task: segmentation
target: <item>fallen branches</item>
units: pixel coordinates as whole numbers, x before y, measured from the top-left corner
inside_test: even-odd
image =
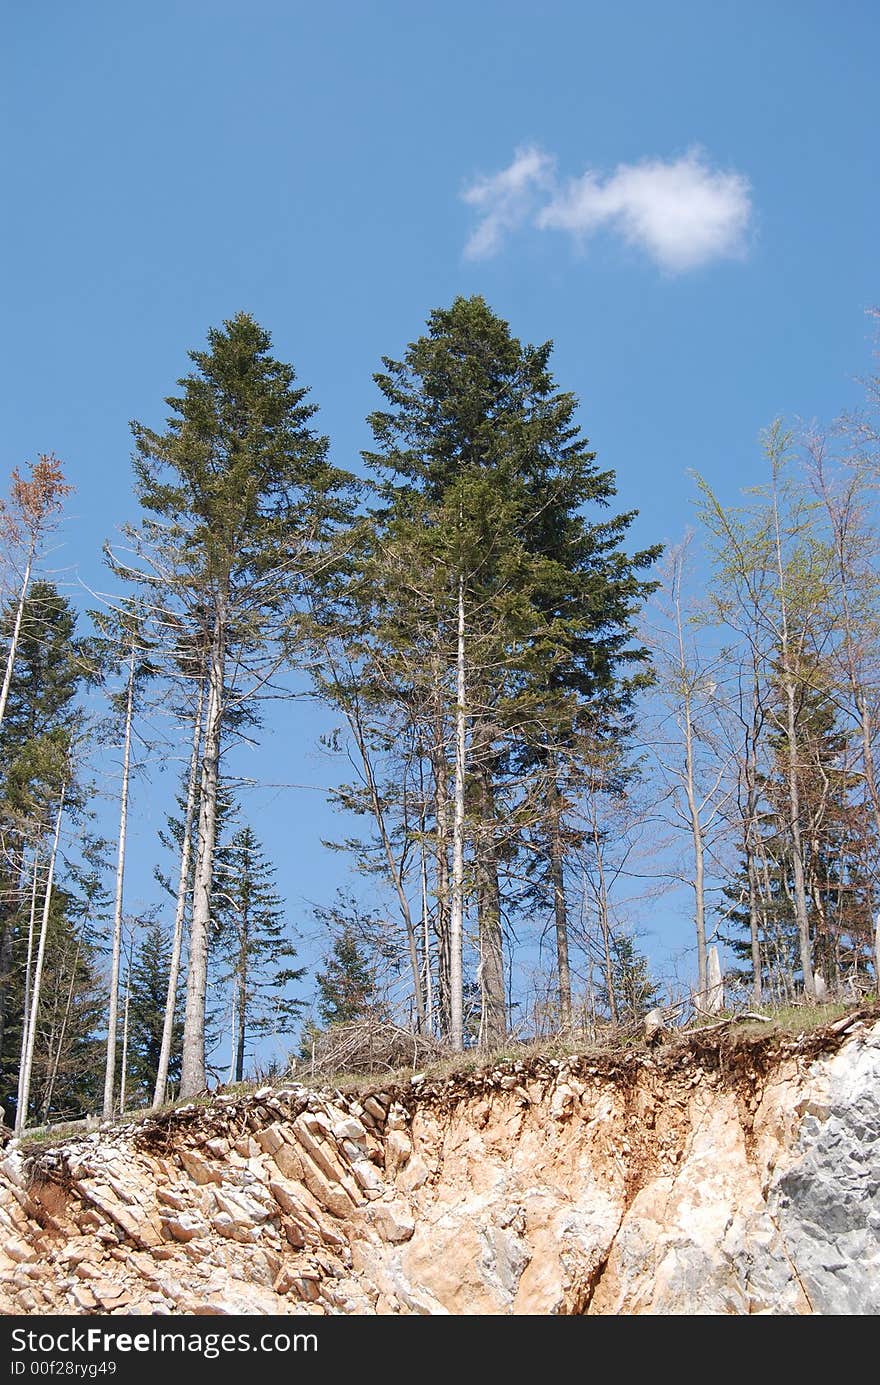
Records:
[[[379,1071],[390,1072],[408,1067],[414,1070],[443,1058],[448,1052],[446,1046],[433,1036],[416,1033],[374,1016],[347,1023],[334,1025],[316,1037],[311,1058],[300,1061],[298,1072],[326,1078],[338,1073],[368,1074]]]

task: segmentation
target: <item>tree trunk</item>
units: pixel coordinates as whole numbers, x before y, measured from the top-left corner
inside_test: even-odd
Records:
[[[204,682],[199,683],[188,779],[184,825],[168,985],[162,1037],[153,1101],[154,1109],[164,1103],[166,1096],[177,1001],[177,993],[190,868],[193,821],[198,783],[198,767],[203,726],[204,696]]]
[[[744,825],[743,841],[749,892],[749,921],[751,954],[753,971],[752,992],[752,1003],[757,1009],[762,1003],[762,965],[760,939],[760,895],[754,845],[758,810],[756,750],[757,731],[755,722],[758,696],[756,678],[753,690],[753,719],[751,732],[747,729],[745,776],[746,780],[746,819]]]
[[[598,913],[603,949],[603,957],[610,1018],[616,1024],[619,1018],[619,1008],[617,1002],[613,962],[611,952],[611,931],[609,918],[608,895],[604,865],[601,834],[598,822],[594,815],[593,820],[593,833],[599,880],[598,903]]]
[[[24,577],[17,607],[15,619],[0,696],[0,727],[2,727],[13,674],[14,664],[34,558],[36,540],[33,539],[29,548]]]
[[[557,974],[559,997],[559,1018],[562,1031],[570,1031],[572,1024],[572,1000],[568,942],[568,930],[567,907],[564,880],[564,853],[562,835],[562,807],[555,767],[551,760],[549,771],[548,796],[548,834],[550,873],[553,896],[557,960]]]
[[[232,1085],[235,1080],[237,1044],[236,1040],[237,1028],[237,984],[235,978],[233,980],[231,998],[230,1041],[230,1060],[228,1074],[228,1084]]]
[[[112,1118],[114,1107],[114,1097],[120,956],[121,944],[125,859],[133,704],[135,675],[135,650],[133,642],[130,655],[125,720],[119,834],[115,892],[113,936],[103,1108],[104,1120]]]
[[[198,847],[195,873],[181,1072],[181,1098],[188,1099],[201,1093],[206,1087],[205,1051],[205,1017],[211,894],[217,823],[217,801],[223,708],[226,643],[225,611],[219,609],[216,617],[209,672],[209,687],[199,811]]]
[[[478,909],[481,991],[481,1013],[480,1036],[481,1047],[488,1049],[500,1048],[506,1037],[506,1005],[497,852],[494,830],[494,802],[488,769],[483,764],[478,775],[480,810],[479,847],[477,859]]]
[[[794,882],[794,900],[798,934],[799,952],[805,994],[811,999],[815,999],[812,960],[800,816],[800,806],[796,701],[796,689],[788,671],[785,683],[787,722],[788,757],[788,784],[789,832]]]
[[[130,986],[131,958],[129,954],[129,960],[126,979],[125,1001],[123,1015],[123,1027],[119,1093],[119,1111],[120,1115],[124,1114],[126,1101],[126,1091],[129,1037]]]
[[[686,695],[684,709],[685,731],[685,790],[691,829],[694,854],[694,874],[693,883],[695,903],[695,927],[697,946],[698,974],[698,1005],[702,1006],[705,1002],[708,982],[705,919],[705,867],[703,833],[696,793],[693,738],[690,698]]]
[[[676,630],[678,649],[678,674],[681,680],[683,725],[685,746],[684,787],[693,846],[694,864],[693,888],[694,892],[694,918],[697,949],[698,979],[696,1002],[698,1006],[704,1006],[707,988],[707,957],[705,919],[705,862],[703,832],[697,790],[692,713],[693,707],[693,689],[685,651],[680,586],[676,585],[674,598]]]
[[[7,1030],[6,1021],[9,998],[8,993],[8,985],[12,970],[14,937],[11,918],[5,917],[0,928],[0,1061],[2,1061],[6,1047],[6,1038]]]
[[[751,955],[753,972],[752,993],[752,1003],[757,1007],[761,1005],[763,988],[762,981],[762,963],[760,941],[760,904],[756,864],[750,840],[746,840],[746,857],[749,893],[749,920]]]
[[[442,727],[438,727],[433,759],[435,798],[435,861],[437,906],[435,924],[438,952],[438,996],[441,1037],[448,1037],[451,1031],[450,940],[449,886],[450,882],[449,861],[448,768],[442,734]]]
[[[31,896],[29,919],[22,1020],[21,1044],[17,1096],[17,1110],[21,1103],[29,1027],[34,938],[35,932],[38,877],[39,844],[35,844],[34,853]]]
[[[249,890],[243,890],[244,902],[238,921],[238,956],[235,971],[235,1006],[237,1027],[235,1031],[235,1081],[239,1083],[244,1081],[245,1037],[247,1017],[247,990],[249,963],[249,949],[250,935],[248,911]],[[250,858],[249,853],[246,857],[247,864],[245,868],[246,878],[250,879]]]
[[[400,870],[394,855],[393,845],[387,827],[359,708],[356,701],[354,705],[346,708],[346,715],[357,745],[368,790],[372,811],[379,833],[388,869],[397,897],[404,926],[413,985],[417,1020],[417,1029],[421,1034],[425,1029],[425,1010],[421,979],[417,940],[411,911]]]
[[[458,584],[458,625],[457,634],[455,735],[456,753],[454,788],[453,849],[450,912],[450,1042],[453,1051],[462,1051],[464,1044],[463,1009],[463,950],[465,797],[467,716],[466,711],[464,578],[460,576]]]
[[[11,638],[0,696],[0,729],[3,723],[14,670],[14,665],[36,548],[36,534],[30,545]],[[5,1027],[7,1004],[7,982],[11,972],[13,959],[13,932],[9,919],[4,919],[0,939],[0,1057],[4,1049]]]
[[[427,1035],[433,1034],[434,1026],[433,983],[432,979],[431,962],[428,890],[428,874],[426,812],[426,799],[424,779],[424,754],[420,746],[419,770],[420,784],[420,834],[419,838],[420,856],[421,935],[423,955],[422,962],[423,990],[425,1002],[425,1027]]]
[[[244,1079],[245,1047],[247,1003],[247,970],[246,941],[241,949],[244,955],[240,958],[237,982],[237,1018],[235,1070],[235,1081],[241,1083]]]
[[[815,999],[801,829],[796,698],[796,686],[793,669],[787,594],[787,579],[783,556],[778,501],[779,456],[773,456],[773,515],[780,612],[780,651],[786,707],[789,841],[794,879],[794,904],[798,935],[799,954],[805,995],[811,999]]]
[[[60,836],[65,794],[62,790],[57,817],[53,843],[49,859],[43,913],[34,974],[27,1042],[20,1090],[21,1094],[19,1104],[16,1111],[15,1134],[20,1135],[26,1124],[33,1062],[37,1019],[39,1009],[41,985],[50,912],[55,864]]]
[[[63,1045],[71,1014],[81,945],[81,938],[77,943],[72,968],[65,1009],[55,1050],[43,1103],[43,1120],[48,1121],[51,1111],[51,1102],[63,1051]]]

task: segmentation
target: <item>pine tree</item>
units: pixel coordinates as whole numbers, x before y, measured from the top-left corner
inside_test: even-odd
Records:
[[[811,672],[802,667],[803,684],[797,706],[798,779],[803,871],[814,966],[833,990],[865,973],[871,956],[873,878],[877,844],[870,804],[865,802],[861,775],[853,769],[858,757],[855,735],[839,719],[833,687],[824,682],[821,661],[814,660]],[[789,752],[786,718],[777,715],[777,730],[766,739],[770,762],[759,780],[761,815],[754,848],[758,860],[759,950],[762,986],[778,1001],[793,1000],[803,980],[791,836],[788,830],[788,778]],[[747,860],[736,877],[726,885],[726,940],[743,964],[738,974],[752,983],[755,955],[741,931],[749,929]],[[771,687],[777,704],[784,710],[784,692],[777,667]]]
[[[249,825],[237,829],[224,850],[213,882],[212,913],[217,934],[215,946],[221,958],[219,985],[231,988],[233,1017],[231,1077],[239,1083],[244,1079],[246,1061],[255,1042],[270,1037],[277,1039],[292,1033],[305,1002],[289,994],[289,987],[303,976],[305,970],[289,965],[297,953],[289,935],[286,913],[274,888],[275,872]]]
[[[318,1013],[324,1025],[349,1023],[364,1018],[374,1010],[377,994],[374,971],[354,930],[347,925],[335,939],[324,970],[316,975],[319,996]]]
[[[97,1109],[102,1073],[102,1029],[106,1012],[100,948],[93,921],[97,897],[93,890],[79,896],[62,885],[52,893],[30,1086],[30,1119],[44,1123],[52,1119],[75,1118]]]
[[[647,959],[640,953],[631,937],[624,933],[612,939],[610,947],[611,959],[611,991],[607,986],[600,988],[600,998],[610,1014],[616,1017],[620,1023],[629,1024],[640,1021],[658,1003],[659,987],[651,979]]]
[[[3,1098],[11,1097],[17,1089],[22,1053],[22,1009],[30,994],[24,973],[29,953],[34,964],[44,903],[44,882],[60,797],[76,809],[85,796],[74,780],[74,753],[84,727],[77,701],[84,678],[92,676],[94,665],[87,642],[77,639],[75,617],[68,601],[48,581],[34,580],[20,613],[14,602],[4,612],[3,626],[18,629],[15,677],[11,682],[0,740],[0,916],[0,1081]],[[35,877],[39,888],[32,900],[31,884]],[[51,903],[47,927],[54,919]]]
[[[482,1039],[490,1047],[502,1041],[506,1027],[501,875],[525,820],[539,813],[548,847],[547,869],[555,879],[560,989],[570,1010],[562,865],[561,760],[571,753],[578,718],[600,719],[612,704],[619,713],[635,685],[625,671],[645,654],[632,644],[631,615],[650,586],[637,574],[657,556],[654,549],[628,558],[620,544],[633,515],[619,515],[600,523],[583,512],[584,505],[606,506],[614,492],[612,473],[599,471],[575,420],[577,399],[558,390],[548,367],[551,345],[525,346],[480,298],[461,299],[429,316],[427,332],[375,377],[387,406],[369,416],[376,447],[363,455],[375,476],[375,504],[357,579],[349,583],[338,629],[350,676],[331,680],[327,691],[348,711],[355,686],[361,699],[394,706],[408,717],[433,781],[435,900],[444,1024],[455,1047],[463,1043],[463,956],[467,904],[475,899],[483,1008]],[[526,806],[516,784],[539,767],[545,788]]]
[[[306,401],[306,389],[296,386],[294,370],[270,356],[271,337],[249,316],[242,312],[208,335],[208,350],[189,353],[195,370],[180,381],[182,394],[167,401],[172,411],[164,434],[134,423],[136,489],[146,517],[139,533],[131,535],[140,553],[141,569],[126,571],[158,593],[164,606],[179,610],[188,633],[187,648],[204,652],[207,699],[201,755],[202,768],[181,1081],[182,1095],[191,1097],[205,1086],[205,1014],[212,877],[217,834],[216,807],[222,745],[231,707],[264,690],[269,676],[296,649],[302,605],[326,565],[325,545],[335,523],[344,517],[344,476],[327,463],[327,440],[310,428],[317,406]]]
[[[127,1084],[133,1105],[149,1105],[153,1097],[162,1043],[171,945],[166,928],[160,920],[154,918],[147,921],[135,952],[131,968],[130,985],[128,1070]],[[181,1043],[183,1029],[181,999],[179,995],[174,1018],[168,1078],[175,1084],[179,1079]]]

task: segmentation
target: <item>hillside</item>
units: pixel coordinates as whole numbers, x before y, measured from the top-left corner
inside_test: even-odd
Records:
[[[711,1032],[675,1038],[651,1051],[517,1060],[436,1080],[417,1074],[403,1083],[347,1095],[290,1084],[174,1110],[157,1119],[100,1131],[35,1151],[9,1150],[0,1164],[0,1309],[3,1313],[248,1314],[872,1314],[880,1311],[880,1018],[869,1006],[817,1031],[795,1035]]]

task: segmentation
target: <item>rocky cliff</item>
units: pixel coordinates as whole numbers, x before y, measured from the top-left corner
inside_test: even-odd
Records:
[[[0,1163],[0,1311],[5,1313],[494,1314],[872,1314],[880,1311],[880,1023],[875,1012],[858,1014],[814,1034],[787,1039],[700,1034],[639,1054],[514,1062],[436,1082],[421,1078],[351,1098],[291,1085],[173,1111],[160,1119],[91,1134],[31,1155],[12,1149]]]

